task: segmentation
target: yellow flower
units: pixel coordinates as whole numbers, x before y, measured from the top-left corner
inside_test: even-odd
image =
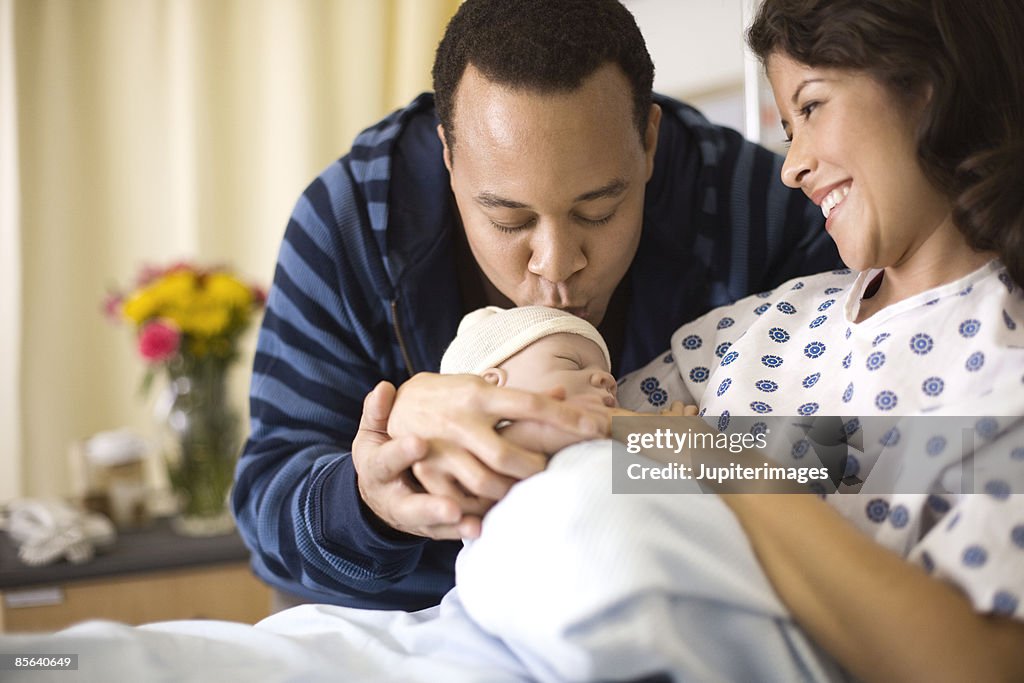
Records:
[[[225,273],[213,273],[205,278],[205,291],[214,301],[235,309],[247,310],[252,304],[252,294],[250,288],[236,278]]]
[[[181,337],[180,355],[185,358],[215,357],[230,360],[235,356],[238,338],[250,323],[256,311],[265,305],[265,297],[259,289],[251,287],[224,267],[208,270],[184,262],[165,268],[147,268],[138,279],[138,288],[118,303],[119,315],[124,319],[132,322],[140,332],[155,320],[160,320],[180,331]]]
[[[205,296],[200,294],[184,306],[177,310],[173,316],[185,332],[200,337],[210,338],[226,333],[232,319],[230,310]]]
[[[154,294],[151,288],[148,287],[131,294],[124,303],[122,309],[122,313],[124,317],[139,325],[150,318],[155,317],[159,310],[159,300]]]
[[[149,286],[159,298],[162,306],[177,306],[186,305],[195,295],[197,288],[197,279],[194,272],[182,270],[169,273]]]
[[[170,314],[174,309],[188,305],[196,290],[196,279],[193,273],[185,271],[175,271],[160,278],[132,294],[126,302],[123,311],[124,316],[138,325],[154,317],[174,317]]]

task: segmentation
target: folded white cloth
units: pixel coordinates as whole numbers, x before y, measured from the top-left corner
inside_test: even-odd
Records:
[[[111,545],[116,538],[115,528],[111,521],[101,514],[86,512],[58,499],[21,499],[9,503],[0,515],[0,525],[18,545],[18,556],[26,565],[39,566],[50,564],[63,558],[73,563],[82,563],[94,558],[96,548]]]
[[[149,443],[140,435],[130,430],[121,429],[111,431],[99,432],[87,440],[84,445],[84,453],[91,463],[102,466],[115,466],[141,461],[150,449]]]
[[[803,633],[774,592],[739,524],[720,497],[692,488],[693,493],[661,494],[612,494],[613,450],[625,461],[624,445],[609,441],[588,441],[566,448],[554,457],[546,470],[517,484],[484,518],[482,535],[465,547],[456,560],[457,591],[466,614],[479,628],[501,640],[523,662],[531,679],[544,683],[580,683],[597,680],[665,679],[674,681],[788,683],[838,683],[847,675]]]

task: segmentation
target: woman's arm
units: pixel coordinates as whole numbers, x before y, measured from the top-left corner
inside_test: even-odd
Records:
[[[778,493],[805,488],[780,481],[762,481],[758,490],[776,493],[751,493],[750,483],[706,481],[738,518],[773,588],[801,626],[811,638],[863,681],[1024,681],[1024,624],[1003,617],[981,615],[955,586],[931,576],[867,536],[815,495]],[[705,449],[684,454],[691,465],[696,459],[711,466],[741,463],[753,466],[764,464],[763,455],[753,451],[733,453],[719,449]],[[700,419],[687,422],[691,431],[717,432]],[[647,451],[647,455],[667,462],[681,459],[678,455]]]
[[[977,614],[966,597],[951,585],[934,578],[859,532],[827,504],[810,495],[727,494],[722,496],[741,523],[765,571],[783,602],[811,637],[863,681],[1024,681],[1024,624],[1005,618]]]

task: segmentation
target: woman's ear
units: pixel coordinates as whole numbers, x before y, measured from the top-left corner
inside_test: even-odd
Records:
[[[485,381],[498,387],[503,387],[507,382],[507,374],[506,370],[499,368],[489,368],[482,373],[481,376]]]

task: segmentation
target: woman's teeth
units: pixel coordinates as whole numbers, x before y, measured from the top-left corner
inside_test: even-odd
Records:
[[[827,220],[832,210],[849,194],[849,186],[847,185],[833,190],[822,200],[821,209],[823,215]]]

